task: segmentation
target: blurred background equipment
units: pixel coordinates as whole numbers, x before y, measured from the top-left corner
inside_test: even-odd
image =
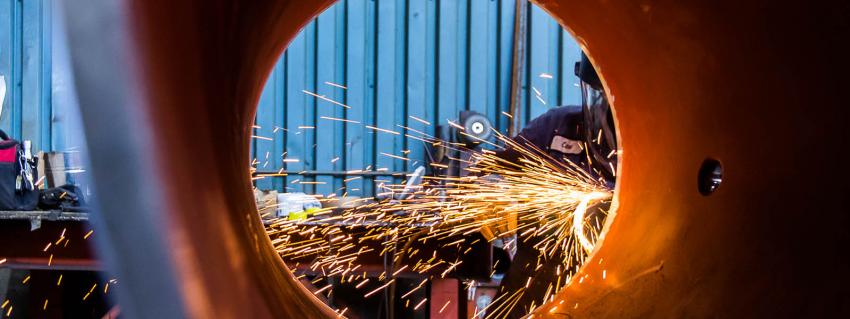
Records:
[[[461,111],[457,120],[448,120],[447,124],[437,126],[437,139],[444,142],[428,145],[429,153],[429,163],[434,163],[438,165],[430,165],[435,175],[452,177],[465,176],[469,172],[465,170],[471,165],[470,158],[471,153],[459,151],[459,147],[475,151],[488,146],[494,135],[494,128],[486,116],[473,111]]]

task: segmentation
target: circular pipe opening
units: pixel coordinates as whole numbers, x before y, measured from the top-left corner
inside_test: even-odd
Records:
[[[837,39],[849,32],[840,29],[841,10],[805,17],[806,10],[777,4],[764,11],[763,6],[742,6],[736,1],[654,3],[638,6],[600,1],[537,1],[570,27],[599,58],[617,95],[623,134],[628,136],[629,170],[620,187],[617,223],[603,231],[607,243],[579,273],[588,276],[582,285],[572,284],[554,300],[565,304],[559,309],[543,311],[575,317],[643,316],[754,317],[782,314],[788,307],[816,316],[818,309],[830,309],[843,287],[835,276],[798,276],[836,268],[835,254],[844,244],[841,201],[813,199],[841,198],[840,179],[826,179],[804,170],[786,170],[804,161],[828,163],[835,154],[809,150],[832,147],[841,130],[839,117],[813,117],[800,121],[799,104],[841,106],[834,93],[841,73],[831,71],[843,53],[830,41],[815,42],[818,36]],[[164,305],[169,307],[126,307],[128,313],[156,317],[185,315],[177,304],[196,317],[334,317],[333,313],[293,280],[266,238],[258,217],[248,212],[253,205],[244,163],[250,124],[264,76],[283,47],[307,21],[332,1],[241,1],[237,11],[225,0],[201,9],[181,2],[167,7],[154,2],[134,1],[130,11],[111,3],[99,10],[78,6],[79,31],[118,36],[125,17],[132,18],[131,36],[121,39],[110,37],[78,42],[74,60],[79,83],[87,133],[92,155],[98,186],[111,185],[104,216],[102,243],[122,267],[114,267],[136,305]],[[716,144],[757,145],[769,162],[752,160],[752,149],[732,146],[724,155],[724,164],[734,163],[736,171],[763,172],[765,176],[748,180],[750,192],[731,192],[711,205],[691,202],[693,171],[675,169],[688,154],[706,154]],[[129,41],[140,46],[126,64],[108,54],[86,54],[90,49]],[[130,163],[137,184],[116,182],[115,154],[140,161]],[[708,194],[717,190],[719,161],[696,176]],[[146,72],[141,82],[110,81],[125,65],[137,65]],[[138,123],[155,137],[148,140],[133,138],[123,123]],[[787,39],[775,35],[779,25],[799,36],[802,46],[787,46]],[[139,189],[171,191],[161,203]],[[785,123],[822,135],[790,134]],[[143,110],[149,120],[123,119],[135,109]],[[127,215],[126,207],[141,207],[155,201],[159,206]],[[822,212],[818,219],[806,218],[801,207]],[[786,62],[801,57],[815,64],[802,66]],[[139,91],[143,99],[125,98],[121,93]],[[787,246],[790,231],[801,244]],[[106,19],[92,19],[91,13],[107,12]],[[822,264],[804,256],[828,256]],[[775,183],[779,178],[807,183]],[[698,133],[708,130],[719,132],[715,137]],[[806,187],[822,181],[829,187]],[[741,225],[750,226],[746,232],[735,231]],[[692,121],[706,115],[711,121]],[[744,36],[728,37],[730,30]],[[728,77],[728,69],[741,76]],[[204,238],[222,239],[212,244]]]
[[[453,277],[472,285],[482,282],[495,282],[494,295],[490,296],[490,312],[500,311],[500,315],[524,315],[546,305],[563,288],[569,285],[601,240],[606,226],[610,224],[614,189],[618,178],[619,137],[607,87],[587,57],[580,55],[574,60],[560,62],[576,68],[558,67],[559,71],[531,75],[541,83],[572,83],[562,94],[573,94],[580,99],[562,108],[546,104],[544,92],[535,87],[522,116],[527,119],[540,118],[535,129],[514,140],[499,134],[492,124],[514,119],[513,114],[480,114],[466,110],[443,126],[456,131],[442,136],[430,131],[446,119],[412,117],[404,122],[380,125],[348,116],[364,106],[347,96],[359,94],[362,87],[340,78],[325,80],[318,77],[305,88],[296,87],[293,93],[303,93],[316,113],[315,123],[285,122],[280,126],[260,117],[264,114],[281,114],[260,105],[254,139],[256,147],[281,135],[291,139],[313,136],[314,149],[329,147],[318,142],[324,131],[336,125],[345,126],[344,132],[365,127],[368,133],[386,141],[385,137],[404,136],[431,144],[443,144],[442,153],[460,150],[431,165],[423,182],[414,180],[413,174],[389,175],[387,182],[376,184],[378,204],[350,200],[346,182],[380,178],[378,167],[349,167],[347,175],[321,179],[319,171],[308,172],[319,158],[308,149],[301,154],[286,151],[283,155],[255,151],[254,164],[259,171],[280,155],[285,167],[278,172],[255,173],[254,177],[282,178],[285,190],[307,193],[295,195],[283,194],[271,200],[308,203],[302,212],[275,213],[289,207],[280,203],[259,205],[271,239],[284,261],[304,286],[333,308],[344,309],[352,302],[336,291],[364,295],[364,300],[353,300],[352,307],[362,306],[390,293],[414,305],[424,299],[408,286],[403,277],[424,274],[423,278]],[[434,209],[440,200],[416,201],[413,196],[435,196],[423,191],[406,192],[405,186],[432,189],[443,194],[455,191],[430,182],[450,174],[451,169],[434,169],[440,167],[483,160],[498,161],[484,151],[467,148],[482,147],[496,149],[507,143],[513,143],[534,160],[528,162],[512,159],[517,166],[509,170],[485,172],[494,175],[519,174],[529,170],[536,171],[523,186],[518,179],[507,182],[508,187],[533,189],[496,198],[473,199],[471,194],[449,195],[445,203],[484,205],[483,201],[502,201],[497,204],[522,209],[495,222],[481,222],[495,217],[476,212],[481,217],[462,221],[450,212],[441,217],[458,225],[430,225],[431,232],[422,232],[413,225],[430,222],[429,216],[420,212]],[[316,203],[326,206],[353,203],[380,212],[375,214],[348,209],[341,213],[307,209]],[[400,153],[374,151],[376,157],[412,162],[418,159],[407,155],[415,145]],[[491,179],[483,178],[476,181],[487,186],[465,186],[467,190],[496,192],[499,187]],[[486,256],[467,256],[489,249],[497,249],[487,270],[474,269],[487,262]],[[345,182],[333,193],[322,193],[321,187],[340,180]],[[510,196],[529,196],[538,198],[519,205],[510,202]],[[532,134],[552,134],[543,142],[531,143]],[[530,104],[539,102],[544,111],[530,116]],[[403,218],[402,208],[421,216],[408,220]],[[460,228],[467,238],[457,236],[444,227]],[[330,163],[346,163],[345,155],[335,155]],[[395,228],[373,226],[374,222],[398,224]],[[358,272],[370,266],[384,266],[367,274]],[[531,183],[549,177],[549,183]],[[445,246],[457,246],[455,251],[448,252]],[[581,195],[570,194],[570,189],[585,193]],[[560,181],[555,175],[569,175]],[[294,46],[304,51],[302,42]],[[295,164],[299,169],[290,169],[289,164]],[[552,126],[542,130],[541,124]],[[391,298],[382,304],[394,303]]]

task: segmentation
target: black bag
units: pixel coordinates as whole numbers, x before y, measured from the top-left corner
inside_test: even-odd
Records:
[[[69,184],[43,190],[40,195],[38,203],[38,208],[46,210],[79,211],[85,211],[83,198],[80,196],[82,192],[79,187]]]
[[[38,158],[34,156],[30,159],[25,158],[23,148],[19,142],[10,138],[6,133],[0,130],[0,210],[34,210],[37,206],[39,198],[38,189],[36,185],[38,177],[37,168],[37,164]]]

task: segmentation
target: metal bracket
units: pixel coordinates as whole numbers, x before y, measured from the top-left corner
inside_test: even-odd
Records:
[[[43,221],[39,218],[32,218],[34,219],[30,219],[30,231],[34,231],[40,229],[42,222]]]

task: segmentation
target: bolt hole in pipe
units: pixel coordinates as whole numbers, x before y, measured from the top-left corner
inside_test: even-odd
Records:
[[[706,158],[700,166],[698,173],[698,191],[704,196],[708,196],[714,193],[721,185],[723,176],[723,169],[720,161],[710,158]]]

